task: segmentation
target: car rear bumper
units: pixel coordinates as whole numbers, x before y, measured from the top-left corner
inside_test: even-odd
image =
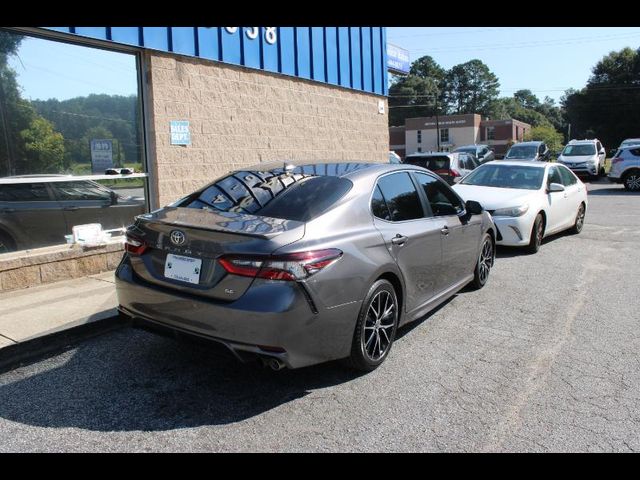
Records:
[[[360,304],[356,302],[345,305],[318,311],[308,291],[299,283],[268,280],[256,280],[240,299],[230,302],[222,302],[182,293],[148,283],[136,276],[125,257],[116,272],[116,290],[120,311],[134,319],[134,323],[149,327],[158,326],[208,339],[223,344],[241,361],[255,356],[280,359],[288,368],[297,368],[349,356],[354,328]]]

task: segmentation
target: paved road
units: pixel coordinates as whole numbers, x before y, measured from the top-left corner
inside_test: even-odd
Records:
[[[565,451],[640,451],[640,313],[638,306],[640,251],[640,195],[605,184],[590,186],[590,206],[584,231],[578,236],[560,235],[547,240],[537,255],[502,249],[488,285],[479,292],[462,292],[423,321],[403,329],[388,361],[371,375],[356,375],[342,370],[339,364],[328,364],[295,371],[274,372],[243,366],[199,346],[183,344],[139,331],[118,331],[87,342],[73,350],[0,376],[0,451]]]

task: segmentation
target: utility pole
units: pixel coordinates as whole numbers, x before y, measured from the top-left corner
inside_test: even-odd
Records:
[[[567,137],[568,135],[567,142],[571,141],[571,125],[569,122],[568,126],[568,130]]]
[[[435,99],[435,107],[436,113],[435,111],[436,121],[436,131],[437,147],[437,151],[440,152],[440,138],[439,127],[438,106],[438,95],[436,92]]]

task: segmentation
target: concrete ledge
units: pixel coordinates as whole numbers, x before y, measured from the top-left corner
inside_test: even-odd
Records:
[[[0,374],[21,366],[38,361],[49,355],[66,350],[75,346],[78,342],[130,325],[130,320],[120,317],[117,313],[113,315],[99,320],[46,334],[18,343],[0,348]]]
[[[85,247],[78,245],[61,245],[27,250],[0,255],[0,292],[27,288],[43,284],[87,276],[115,269],[122,257],[123,251],[123,237],[117,237],[105,245],[97,247]]]

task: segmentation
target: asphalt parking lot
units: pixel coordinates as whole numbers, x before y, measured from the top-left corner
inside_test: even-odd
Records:
[[[640,279],[640,194],[625,192],[622,186],[603,183],[589,185],[589,208],[581,235],[558,235],[546,240],[538,254],[528,255],[516,250],[500,249],[488,285],[478,292],[463,291],[423,320],[402,329],[387,361],[373,373],[360,375],[345,371],[338,362],[299,370],[275,372],[242,365],[198,345],[187,344],[135,330],[119,330],[85,342],[69,351],[0,375],[0,451],[270,451],[640,451],[640,312],[638,305]]]

